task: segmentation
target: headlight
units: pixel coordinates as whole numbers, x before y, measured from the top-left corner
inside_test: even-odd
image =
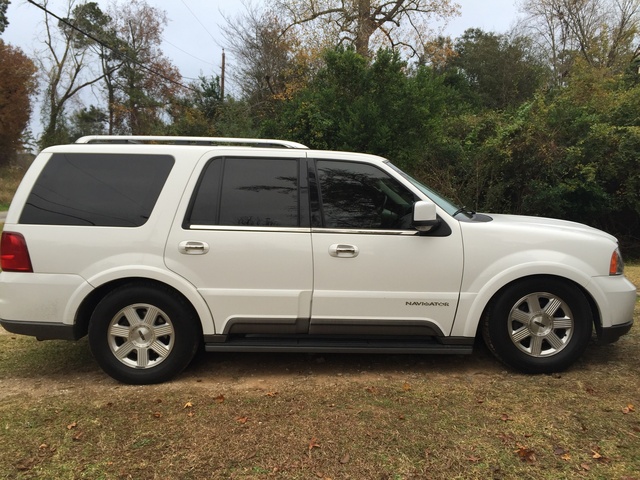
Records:
[[[613,253],[611,257],[610,264],[609,275],[622,275],[624,271],[624,263],[621,255],[619,249],[616,249]]]

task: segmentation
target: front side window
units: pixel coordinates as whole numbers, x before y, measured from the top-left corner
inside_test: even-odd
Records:
[[[300,225],[299,214],[298,159],[248,158],[219,158],[211,161],[205,168],[192,204],[188,222],[191,225],[251,226],[262,227],[296,227]]]
[[[319,160],[316,165],[320,192],[323,223],[324,228],[371,230],[400,230],[411,229],[412,211],[413,205],[417,199],[414,194],[385,172],[369,164],[352,162]]]
[[[173,157],[166,155],[96,154],[74,153],[54,153],[39,176],[28,198],[20,218],[20,223],[26,224],[137,227],[147,222],[174,163]]]

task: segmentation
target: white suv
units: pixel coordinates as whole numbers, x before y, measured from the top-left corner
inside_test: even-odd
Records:
[[[298,143],[270,140],[176,137],[85,137],[75,144],[48,148],[37,157],[18,189],[8,213],[1,243],[0,322],[7,331],[49,339],[77,339],[87,334],[94,357],[108,374],[123,382],[143,384],[167,380],[187,366],[202,343],[207,351],[391,352],[396,353],[470,353],[478,332],[499,359],[518,370],[534,373],[564,370],[584,352],[594,328],[601,342],[613,342],[632,328],[636,289],[625,277],[616,239],[602,231],[567,221],[517,216],[476,214],[457,207],[383,159],[372,155],[310,150]]]

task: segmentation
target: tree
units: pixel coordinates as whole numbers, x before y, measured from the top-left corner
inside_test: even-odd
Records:
[[[476,29],[467,29],[454,45],[455,54],[448,58],[447,66],[464,77],[484,108],[501,109],[518,106],[526,100],[530,99],[548,77],[548,70],[540,60],[533,54],[529,39],[522,36],[514,36],[500,35]]]
[[[315,148],[366,152],[385,156],[402,166],[411,168],[428,153],[439,136],[440,121],[447,107],[448,92],[441,79],[425,66],[409,72],[405,61],[401,59],[399,53],[388,50],[380,50],[372,61],[358,54],[351,48],[340,48],[325,52],[325,67],[321,68],[307,87],[296,94],[292,100],[282,105],[273,121],[262,124],[268,136],[281,136],[294,139]]]
[[[377,48],[383,46],[393,49],[407,49],[411,54],[422,55],[424,47],[434,32],[429,23],[434,19],[445,20],[458,13],[458,6],[450,0],[300,0],[293,1],[285,0],[274,0],[274,11],[283,12],[284,20],[288,27],[302,29],[309,35],[313,32],[333,32],[334,40],[333,44],[345,44],[354,46],[357,53],[368,59]]]
[[[74,141],[81,137],[89,135],[103,135],[107,133],[108,117],[105,111],[92,104],[89,108],[84,107],[74,112],[70,119],[70,126],[69,133],[71,141]]]
[[[184,88],[179,72],[163,54],[160,48],[162,41],[162,31],[167,22],[166,13],[149,5],[143,0],[132,0],[125,4],[117,6],[110,12],[119,40],[116,58],[121,62],[113,77],[108,77],[113,90],[109,90],[113,96],[113,102],[114,130],[119,133],[142,134],[151,134],[163,128],[163,118],[169,105]]]
[[[278,102],[288,99],[307,84],[313,65],[313,58],[320,56],[307,46],[303,46],[293,31],[286,29],[277,15],[270,11],[263,11],[249,4],[244,13],[234,18],[225,18],[225,24],[222,28],[225,39],[225,47],[233,56],[237,65],[232,71],[242,97],[252,109],[253,115],[259,123],[263,119],[272,117],[275,106]]]
[[[69,1],[67,13],[67,17],[54,24],[54,19],[46,10],[49,2],[44,1],[42,7],[45,11],[45,18],[44,23],[45,29],[43,41],[47,49],[38,55],[39,66],[46,83],[46,87],[43,110],[43,118],[44,130],[39,143],[42,148],[47,146],[68,141],[68,132],[64,124],[65,120],[65,109],[68,102],[82,90],[94,84],[102,79],[104,75],[100,72],[91,72],[90,67],[89,52],[90,41],[86,39],[81,31],[72,27],[85,17],[85,8],[93,11],[92,4],[82,4],[76,6],[74,0]]]
[[[575,59],[580,58],[590,66],[609,69],[617,72],[622,71],[640,55],[640,51],[637,45],[640,22],[640,0],[524,0],[520,7],[526,15],[527,28],[533,32],[543,48],[547,51],[558,82],[568,75]]]
[[[0,39],[0,165],[8,162],[18,149],[22,147],[21,136],[27,126],[31,112],[31,105],[30,96],[34,94],[37,86],[35,74],[36,70],[34,63],[19,49],[6,44]]]
[[[0,0],[0,34],[2,34],[8,25],[9,24],[8,20],[6,16],[7,9],[10,2],[9,0]]]

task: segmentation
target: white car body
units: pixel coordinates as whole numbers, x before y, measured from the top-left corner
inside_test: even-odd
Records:
[[[371,335],[383,341],[396,335],[437,339],[435,352],[469,353],[488,307],[508,287],[529,278],[554,278],[571,285],[586,297],[597,332],[604,341],[613,341],[631,328],[636,289],[619,271],[611,272],[612,257],[619,258],[614,236],[580,224],[560,220],[506,215],[456,215],[383,159],[370,155],[309,150],[283,142],[282,148],[201,145],[84,143],[48,148],[38,156],[15,193],[3,230],[24,236],[33,272],[7,271],[0,272],[0,322],[8,330],[43,338],[78,338],[86,334],[96,305],[124,282],[146,280],[174,292],[191,306],[208,350],[407,351],[429,351],[411,342],[364,345],[357,341]],[[306,166],[323,160],[373,166],[415,196],[421,208],[435,209],[440,227],[446,234],[434,235],[411,228],[383,231],[303,225],[285,227],[224,225],[185,225],[202,173],[213,158],[249,157],[263,159],[290,159]],[[137,227],[34,224],[20,221],[33,188],[52,156],[69,155],[165,155],[176,160],[147,220]],[[257,345],[251,335],[266,334],[270,341]],[[124,381],[147,383],[146,378],[133,379],[108,372]],[[227,341],[237,332],[244,343]],[[146,365],[133,365],[144,374],[151,370]],[[299,187],[301,199],[313,187]],[[166,380],[165,375],[148,381]]]

